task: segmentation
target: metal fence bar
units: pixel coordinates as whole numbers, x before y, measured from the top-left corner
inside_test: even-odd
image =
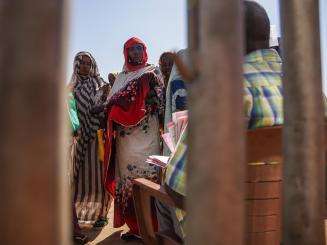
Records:
[[[67,188],[68,186],[63,158],[64,127],[65,121],[62,116],[64,109],[63,105],[65,101],[63,96],[64,82],[62,75],[63,61],[63,40],[64,0],[3,0],[0,4],[0,25],[1,31],[0,56],[0,147],[0,218],[0,238],[1,244],[44,244],[70,244],[70,232],[71,224],[69,220],[70,207]]]
[[[199,0],[197,6],[199,10],[197,14],[193,12],[192,16],[198,16],[198,23],[191,20],[190,24],[199,24],[199,37],[198,64],[200,64],[199,75],[190,86],[190,113],[188,163],[187,192],[187,244],[230,244],[234,245],[243,244],[244,238],[244,178],[245,174],[244,153],[244,131],[242,65],[243,56],[242,43],[242,25],[243,21],[240,0]],[[197,47],[196,39],[190,40],[191,48]],[[190,38],[194,37],[194,26],[190,26],[191,33]],[[190,50],[192,55],[195,50]]]
[[[283,208],[283,244],[307,245],[312,244],[324,244],[324,223],[323,216],[324,194],[324,141],[323,114],[321,72],[319,22],[319,0],[313,0],[300,1],[295,0],[280,1],[281,5],[283,46],[284,58],[284,89],[285,107],[284,152],[285,156],[284,171]]]

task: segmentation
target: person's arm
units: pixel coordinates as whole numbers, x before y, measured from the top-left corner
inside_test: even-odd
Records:
[[[106,110],[111,110],[109,109],[113,106],[118,106],[122,108],[123,110],[127,110],[129,103],[126,97],[127,96],[114,96],[108,101],[110,102],[105,102],[99,105],[93,106],[90,112],[93,114],[99,114],[105,111]]]

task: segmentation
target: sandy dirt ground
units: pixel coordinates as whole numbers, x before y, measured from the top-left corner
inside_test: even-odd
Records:
[[[136,245],[143,244],[140,242],[126,242],[121,240],[120,237],[121,234],[127,232],[128,230],[127,226],[126,226],[119,228],[113,228],[113,208],[111,208],[108,215],[109,219],[109,223],[105,228],[100,231],[99,229],[99,231],[85,227],[82,232],[89,237],[90,241],[87,245],[122,245],[126,244],[131,245]]]
[[[113,208],[111,208],[109,212],[109,223],[105,228],[100,231],[96,231],[91,229],[87,229],[87,228],[83,230],[84,233],[89,236],[90,240],[91,241],[87,244],[90,245],[122,245],[126,244],[131,245],[139,245],[143,243],[139,242],[126,242],[121,240],[119,235],[128,231],[128,229],[126,226],[119,228],[113,228]],[[327,219],[325,222],[325,234],[327,234]],[[327,235],[326,238],[326,243],[324,244],[327,244]]]

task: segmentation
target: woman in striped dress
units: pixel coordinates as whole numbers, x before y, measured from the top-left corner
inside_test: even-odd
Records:
[[[95,227],[104,227],[107,223],[107,215],[109,207],[109,197],[104,187],[104,179],[103,156],[99,156],[99,143],[102,144],[104,142],[99,142],[98,131],[101,127],[101,117],[92,113],[92,108],[97,105],[98,92],[105,83],[99,74],[96,62],[90,53],[86,52],[80,52],[75,56],[74,63],[74,70],[70,85],[72,89],[76,103],[77,111],[80,123],[80,127],[78,133],[75,157],[75,186],[74,203],[79,224],[82,225],[92,225]]]

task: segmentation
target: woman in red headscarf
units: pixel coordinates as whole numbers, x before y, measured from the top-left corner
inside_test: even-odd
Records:
[[[107,190],[115,197],[115,204],[114,227],[120,227],[126,223],[129,227],[130,231],[122,236],[122,239],[127,240],[137,238],[139,233],[134,208],[132,194],[132,179],[141,177],[149,179],[153,181],[157,181],[157,169],[153,166],[146,164],[146,159],[151,155],[155,155],[160,153],[159,118],[163,107],[162,103],[162,90],[161,86],[162,82],[155,72],[155,67],[147,63],[148,56],[145,44],[139,38],[131,38],[125,43],[124,48],[125,64],[122,72],[118,75],[107,100],[108,126],[107,144],[106,161],[108,163],[107,174],[105,180]]]

